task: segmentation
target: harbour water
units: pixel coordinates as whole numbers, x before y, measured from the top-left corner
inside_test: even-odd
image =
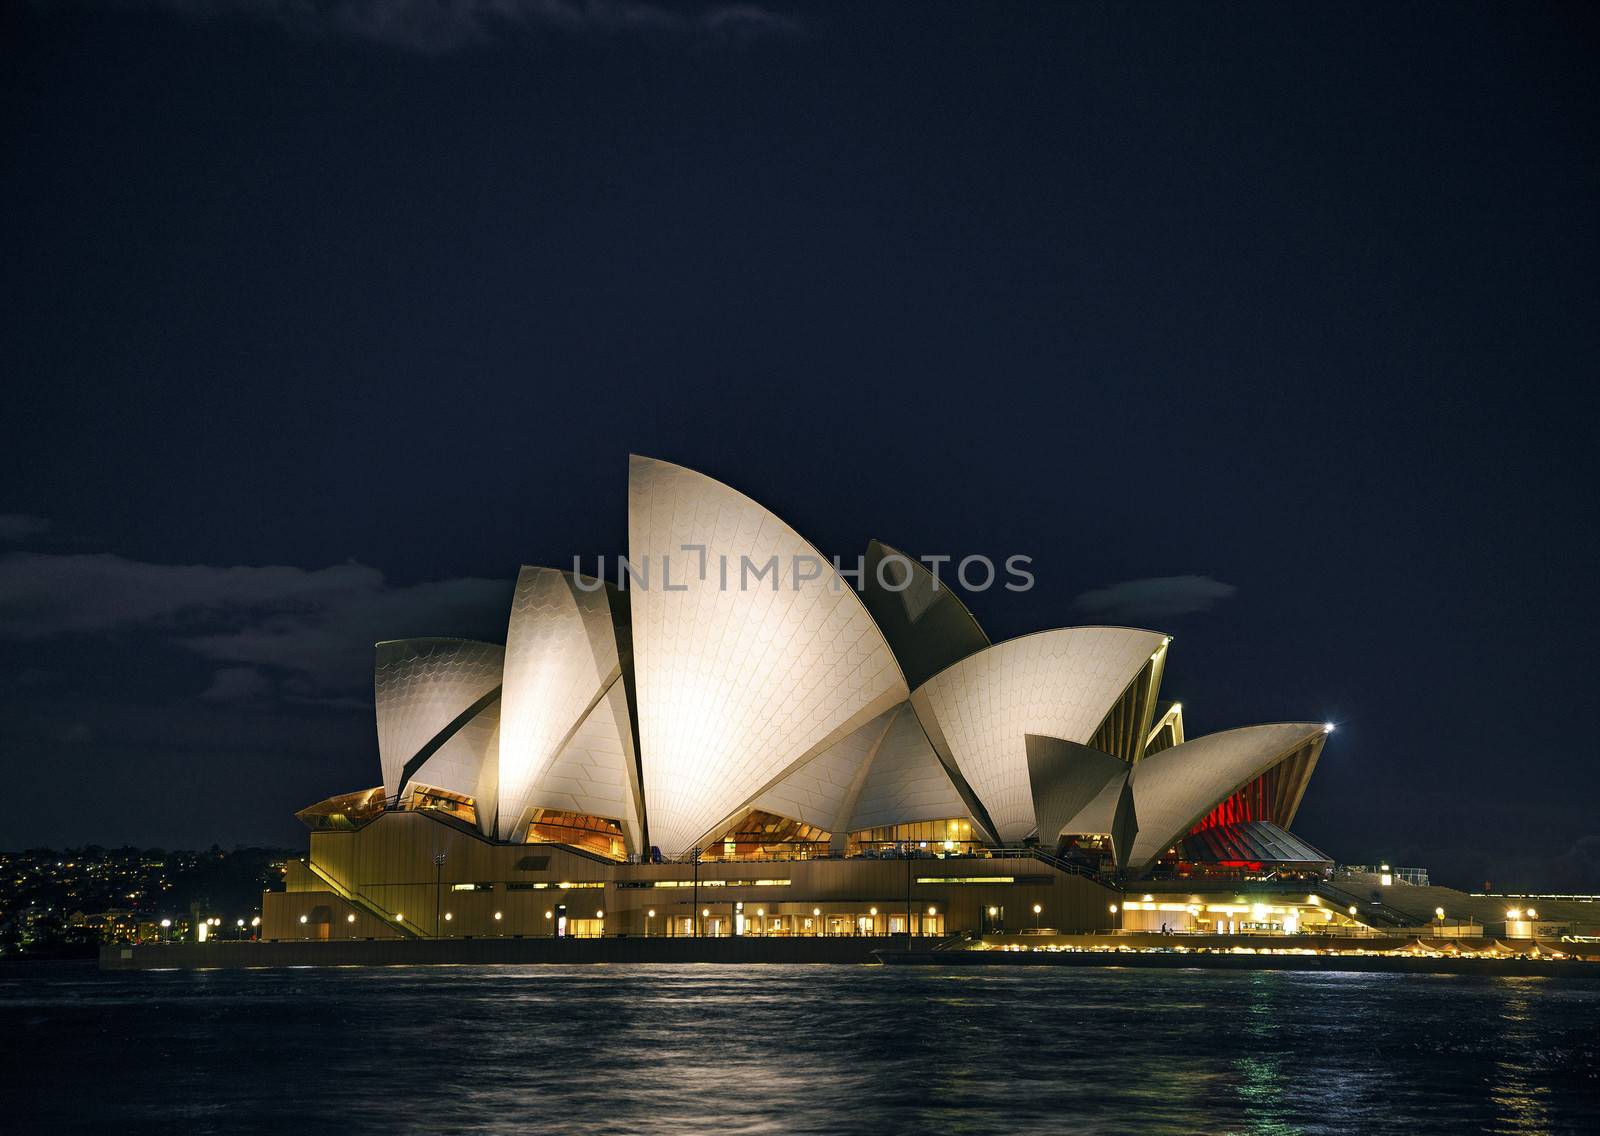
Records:
[[[23,964],[0,969],[0,1028],[8,1042],[1,1130],[19,1133],[619,1132],[1108,1133],[1583,1132],[1600,1125],[1600,984],[1585,980],[1377,974],[836,966],[508,966],[101,974],[90,964]]]

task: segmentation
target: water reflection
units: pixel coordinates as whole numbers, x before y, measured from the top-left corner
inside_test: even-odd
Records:
[[[1549,984],[1548,979],[1508,979],[1501,985],[1503,1000],[1499,1017],[1503,1027],[1500,1034],[1490,1099],[1496,1108],[1491,1131],[1532,1135],[1550,1133],[1549,1085],[1544,1083],[1540,1069],[1541,1039],[1538,1035],[1535,1001]]]
[[[1332,1133],[1360,1130],[1548,1132],[1589,1127],[1598,1091],[1600,986],[1541,980],[1379,975],[1039,969],[958,971],[857,967],[466,967],[100,975],[91,968],[49,967],[0,971],[0,1030],[24,1039],[7,1064],[8,1131],[97,1128],[124,1132],[310,1132],[379,1129],[395,1132],[991,1132],[1002,1131]]]
[[[1235,1063],[1241,1079],[1238,1087],[1248,1131],[1266,1136],[1301,1132],[1299,1128],[1289,1123],[1282,1099],[1281,1049],[1278,1034],[1280,1029],[1278,995],[1285,985],[1272,980],[1279,976],[1269,971],[1249,974],[1248,997],[1241,1024],[1251,1043],[1249,1052],[1239,1056]]]

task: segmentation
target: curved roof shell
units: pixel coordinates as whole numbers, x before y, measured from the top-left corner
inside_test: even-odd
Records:
[[[1131,780],[1139,827],[1128,864],[1133,873],[1144,873],[1166,849],[1173,846],[1219,804],[1283,761],[1297,757],[1298,790],[1279,824],[1286,828],[1327,735],[1322,723],[1280,723],[1239,728],[1208,735],[1150,755],[1133,769]]]
[[[634,661],[645,798],[652,842],[673,857],[688,850],[765,788],[907,697],[907,688],[893,653],[855,591],[845,584],[829,561],[785,523],[753,500],[704,475],[663,461],[633,455],[629,474],[629,562],[647,581],[630,584]]]
[[[1157,632],[1117,627],[1079,627],[1046,631],[999,643],[940,672],[913,693],[912,702],[939,756],[962,776],[987,811],[997,839],[1007,844],[1020,841],[1038,828],[1028,766],[1026,736],[1036,734],[1084,744],[1089,741],[1119,699],[1168,640]]]
[[[621,824],[629,852],[644,853],[645,837],[638,769],[623,681],[617,678],[574,731],[570,739],[538,781],[529,796],[530,806],[614,819]]]
[[[500,703],[497,694],[471,717],[434,753],[418,765],[406,784],[424,784],[473,798],[478,818],[478,828],[486,835],[493,835],[498,791],[498,755]]]
[[[868,769],[849,821],[849,831],[968,816],[974,811],[936,753],[909,701],[897,710]]]
[[[990,646],[990,640],[946,580],[935,576],[924,563],[874,539],[869,543],[862,565],[861,594],[864,602],[892,648],[910,687],[914,688],[952,664]]]
[[[375,648],[374,699],[381,766],[386,794],[393,796],[401,791],[407,765],[433,743],[435,754],[466,722],[461,716],[500,686],[504,650],[499,645],[455,638],[423,638],[380,642]]]
[[[751,807],[802,821],[832,833],[836,845],[843,847],[847,835],[861,830],[968,816],[974,811],[934,751],[908,700],[876,717],[787,776],[751,801]]]
[[[499,816],[496,828],[501,839],[514,840],[522,838],[530,809],[540,806],[538,785],[621,672],[610,598],[605,584],[549,568],[523,567],[519,573],[507,632],[499,748]]]
[[[1109,834],[1119,867],[1126,860],[1137,826],[1129,781],[1130,765],[1111,754],[1073,742],[1031,734],[1026,737],[1026,749],[1040,840],[1045,847],[1053,847],[1060,837],[1070,835]]]
[[[751,807],[799,821],[836,835],[842,835],[853,828],[850,818],[863,781],[897,712],[892,709],[879,715],[811,759],[753,800]]]

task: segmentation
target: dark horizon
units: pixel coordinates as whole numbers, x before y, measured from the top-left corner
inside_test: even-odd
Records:
[[[304,846],[295,809],[379,781],[369,676],[373,641],[432,634],[500,639],[516,567],[626,552],[626,454],[644,453],[699,469],[761,502],[828,554],[852,559],[875,537],[912,554],[1031,555],[1035,589],[964,596],[993,641],[1078,622],[1143,625],[1174,634],[1163,695],[1183,701],[1191,737],[1258,721],[1337,723],[1294,828],[1339,861],[1417,864],[1458,886],[1600,891],[1590,636],[1600,620],[1593,507],[1600,96],[1595,9],[1567,4],[1181,8],[920,6],[588,5],[556,20],[541,6],[286,5],[11,5],[0,16],[6,52],[0,194],[8,312],[0,516],[0,754],[27,807],[12,814],[8,845]]]

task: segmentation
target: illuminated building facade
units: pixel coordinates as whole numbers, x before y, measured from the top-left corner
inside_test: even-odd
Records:
[[[265,897],[264,939],[572,934],[937,934],[1035,926],[1082,930],[1109,927],[1128,881],[1319,877],[1331,861],[1288,831],[1329,733],[1322,723],[1265,724],[1187,740],[1182,708],[1159,697],[1170,638],[1158,631],[1111,627],[1061,627],[993,645],[959,599],[924,565],[874,540],[853,583],[788,525],[738,491],[681,466],[637,456],[630,459],[627,571],[611,582],[550,568],[523,567],[517,579],[504,645],[438,638],[379,643],[374,686],[382,785],[326,799],[298,814],[312,829],[310,856],[288,872],[287,891]]]

